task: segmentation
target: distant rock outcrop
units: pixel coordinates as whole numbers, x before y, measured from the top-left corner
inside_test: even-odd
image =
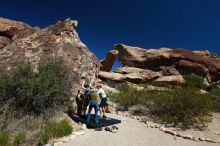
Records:
[[[135,47],[128,46],[121,44],[115,46],[115,49],[119,51],[119,55],[118,53],[119,60],[122,64],[126,66],[139,68],[143,69],[147,69],[151,70],[156,71],[160,70],[162,66],[168,67],[172,67],[176,70],[177,70],[181,73],[192,73],[203,76],[210,83],[216,82],[220,80],[220,57],[211,53],[207,51],[189,51],[185,49],[172,49],[168,48],[154,49],[146,49]]]
[[[48,60],[61,60],[67,68],[69,72],[70,78],[73,84],[72,90],[77,91],[80,87],[81,78],[85,77],[88,82],[93,83],[96,77],[98,69],[101,65],[95,55],[89,51],[85,44],[82,43],[75,29],[77,25],[77,21],[67,19],[64,21],[60,21],[47,27],[43,29],[30,27],[29,25],[19,22],[1,18],[0,21],[0,65],[1,69],[8,70],[22,63],[26,62],[30,62],[34,70],[37,71],[39,63],[44,62]]]

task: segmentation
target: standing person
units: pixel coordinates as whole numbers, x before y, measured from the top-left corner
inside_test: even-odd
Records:
[[[97,93],[101,99],[100,106],[99,104],[100,109],[99,107],[100,113],[100,117],[106,118],[105,111],[106,106],[107,108],[107,97],[105,92],[104,89],[103,89],[101,84],[99,84],[96,86],[98,89]]]
[[[89,106],[89,110],[87,115],[87,119],[86,122],[87,120],[87,125],[90,125],[91,113],[91,112],[94,107],[95,113],[95,121],[94,128],[96,128],[98,124],[98,112],[99,108],[98,101],[99,98],[97,94],[94,90],[91,90],[89,94],[90,101]]]
[[[81,115],[81,113],[83,106],[83,102],[84,96],[81,92],[80,94],[80,90],[78,90],[78,93],[76,97],[76,101],[75,99],[77,106],[77,114],[80,115]]]
[[[86,111],[90,101],[89,95],[92,89],[88,84],[84,84],[86,85],[83,85],[84,92],[83,97],[83,113],[86,117]]]

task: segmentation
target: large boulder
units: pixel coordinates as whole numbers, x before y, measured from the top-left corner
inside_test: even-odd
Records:
[[[105,80],[122,81],[123,81],[124,77],[122,74],[118,73],[110,72],[100,71],[98,76],[99,76],[100,79]]]
[[[162,66],[172,66],[177,69],[181,72],[185,72],[194,73],[206,77],[209,82],[214,82],[220,80],[220,62],[219,64],[220,58],[216,55],[214,55],[207,52],[198,52],[200,51],[195,52],[189,51],[185,49],[171,49],[167,48],[155,49],[146,49],[135,47],[128,46],[121,44],[115,45],[115,49],[119,51],[118,58],[119,56],[119,61],[124,65],[132,67],[135,67],[144,69],[157,70]]]
[[[158,69],[159,66],[168,66],[171,64],[172,64],[169,59],[170,59],[170,56],[169,51],[172,49],[164,48],[159,50],[155,49],[151,49],[147,50],[142,48],[134,47],[127,46],[122,44],[119,44],[115,46],[115,49],[119,51],[118,58],[119,56],[119,61],[124,65],[131,67],[135,67],[145,69],[149,69],[154,70]]]
[[[177,68],[179,68],[179,70],[183,70],[187,72],[192,72],[198,75],[205,76],[208,74],[208,70],[207,67],[204,66],[204,65],[194,62],[184,60],[180,60],[177,65]]]
[[[139,73],[133,73],[127,74],[123,75],[125,74],[110,72],[100,71],[99,74],[99,78],[103,80],[110,80],[120,82],[128,81],[129,82],[135,83],[139,83],[143,82],[144,78],[143,80],[143,75]]]
[[[134,83],[138,83],[150,81],[155,79],[161,76],[162,76],[161,72],[157,72],[150,70],[146,69],[142,69],[133,67],[120,67],[115,70],[115,72],[120,73],[124,75],[124,79],[122,80]]]
[[[141,73],[150,71],[151,70],[144,69],[133,67],[120,67],[116,69],[115,72],[123,74],[136,73]]]
[[[113,65],[118,55],[118,51],[116,50],[113,50],[109,51],[105,59],[99,62],[103,65],[102,66],[100,69],[102,71],[109,71],[107,72],[111,71]]]
[[[158,71],[153,71],[148,69],[144,69],[132,67],[121,67],[116,69],[115,72],[119,73],[123,75],[123,80],[126,81],[133,83],[149,82],[150,81],[155,80],[161,77],[166,76],[180,76],[180,75],[179,71],[172,67],[162,66],[161,66]]]
[[[131,67],[121,67],[115,70],[117,71],[114,72],[110,72],[100,71],[99,74],[99,78],[105,80],[111,80],[118,81],[120,82],[125,81],[133,83],[141,83],[151,81],[157,79],[157,78],[162,76],[161,72],[156,72],[149,70],[142,69]]]
[[[26,62],[30,62],[35,72],[38,70],[39,63],[47,62],[48,60],[52,60],[61,61],[65,65],[69,72],[69,76],[72,82],[72,88],[74,92],[80,88],[80,84],[82,77],[86,78],[86,81],[90,83],[94,82],[98,73],[98,69],[100,65],[99,61],[92,52],[90,52],[86,45],[81,42],[79,37],[76,31],[77,21],[67,19],[64,21],[60,21],[43,29],[28,27],[23,26],[23,23],[19,24],[18,25],[20,29],[15,29],[20,31],[16,33],[12,33],[10,30],[12,24],[10,20],[7,28],[7,24],[4,24],[4,34],[8,35],[13,36],[12,42],[8,45],[0,49],[0,69],[10,70],[12,68],[17,66],[22,63]],[[0,32],[2,32],[1,28]]]

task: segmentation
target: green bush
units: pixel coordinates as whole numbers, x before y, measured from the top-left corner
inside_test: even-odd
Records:
[[[192,87],[201,89],[205,89],[206,87],[206,85],[204,85],[203,77],[196,75],[192,74],[190,75],[184,75],[183,78],[184,78],[186,82],[186,86],[188,87]]]
[[[214,110],[219,111],[220,111],[220,88],[216,87],[212,87],[209,92],[213,95],[213,99],[212,97],[214,104]]]
[[[18,146],[23,143],[25,142],[26,138],[26,133],[24,132],[20,132],[16,134],[14,138],[13,143],[14,146]]]
[[[110,95],[112,96],[112,100],[117,102],[121,104],[120,105],[125,107],[126,110],[129,106],[131,106],[139,103],[143,103],[142,102],[145,96],[145,94],[144,90],[138,90],[137,88],[133,87],[130,86],[126,84],[122,84],[122,85],[118,87],[118,91],[120,92]]]
[[[205,126],[207,118],[206,118],[209,114],[212,108],[212,103],[211,99],[208,95],[204,94],[200,94],[198,90],[195,88],[176,88],[172,91],[162,92],[158,92],[149,94],[153,103],[150,107],[151,112],[154,114],[159,116],[164,121],[169,122],[167,123],[172,123],[177,126],[178,125],[182,127],[180,128],[188,128],[191,126],[201,126],[201,127]]]
[[[219,96],[220,98],[220,88],[216,87],[212,88],[211,87],[210,93],[216,96]]]
[[[1,131],[0,134],[0,146],[9,146],[11,145],[10,141],[11,143],[10,136],[9,132]]]
[[[209,95],[205,94],[200,94],[199,89],[192,87],[174,87],[168,91],[149,90],[143,89],[145,90],[139,90],[135,88],[131,87],[127,85],[122,85],[119,89],[118,93],[112,95],[114,100],[127,109],[128,107],[133,105],[140,104],[145,105],[152,114],[158,117],[162,120],[168,123],[171,123],[182,128],[188,128],[191,126],[196,126],[203,127],[208,122],[209,118],[207,118],[212,108],[213,103]]]
[[[59,64],[50,61],[50,62],[43,64],[39,67],[39,72],[37,73],[33,72],[30,64],[23,64],[15,69],[11,71],[6,75],[0,77],[0,90],[2,95],[0,99],[1,103],[7,103],[13,111],[20,111],[26,114],[39,114],[43,112],[49,108],[56,107],[65,103],[68,99],[68,95],[70,92],[69,83],[66,76],[67,75],[65,69]]]
[[[0,73],[0,106],[2,107],[4,103],[5,103],[7,98],[6,97],[7,92],[6,94],[7,84],[8,79],[7,75],[2,73],[1,75]]]
[[[49,139],[53,138],[57,138],[69,135],[71,134],[73,130],[71,126],[67,120],[63,120],[57,123],[55,122],[50,123],[46,126],[44,128],[42,132],[41,133],[41,137],[40,135],[41,140],[43,143],[47,143]]]
[[[105,81],[104,81],[107,85],[113,88],[116,88],[120,86],[120,82],[115,81],[108,79]]]

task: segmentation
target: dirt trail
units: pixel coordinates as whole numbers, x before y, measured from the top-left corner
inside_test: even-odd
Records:
[[[155,129],[147,128],[145,124],[141,123],[136,120],[118,115],[110,114],[108,116],[122,120],[122,123],[115,125],[119,127],[119,131],[116,133],[112,133],[104,130],[102,131],[96,131],[92,129],[87,129],[85,134],[76,138],[72,141],[69,143],[61,144],[64,146],[219,146],[219,142],[218,144],[216,144],[205,142],[197,142],[180,138],[174,139],[174,136],[169,135],[162,132],[158,129]]]

